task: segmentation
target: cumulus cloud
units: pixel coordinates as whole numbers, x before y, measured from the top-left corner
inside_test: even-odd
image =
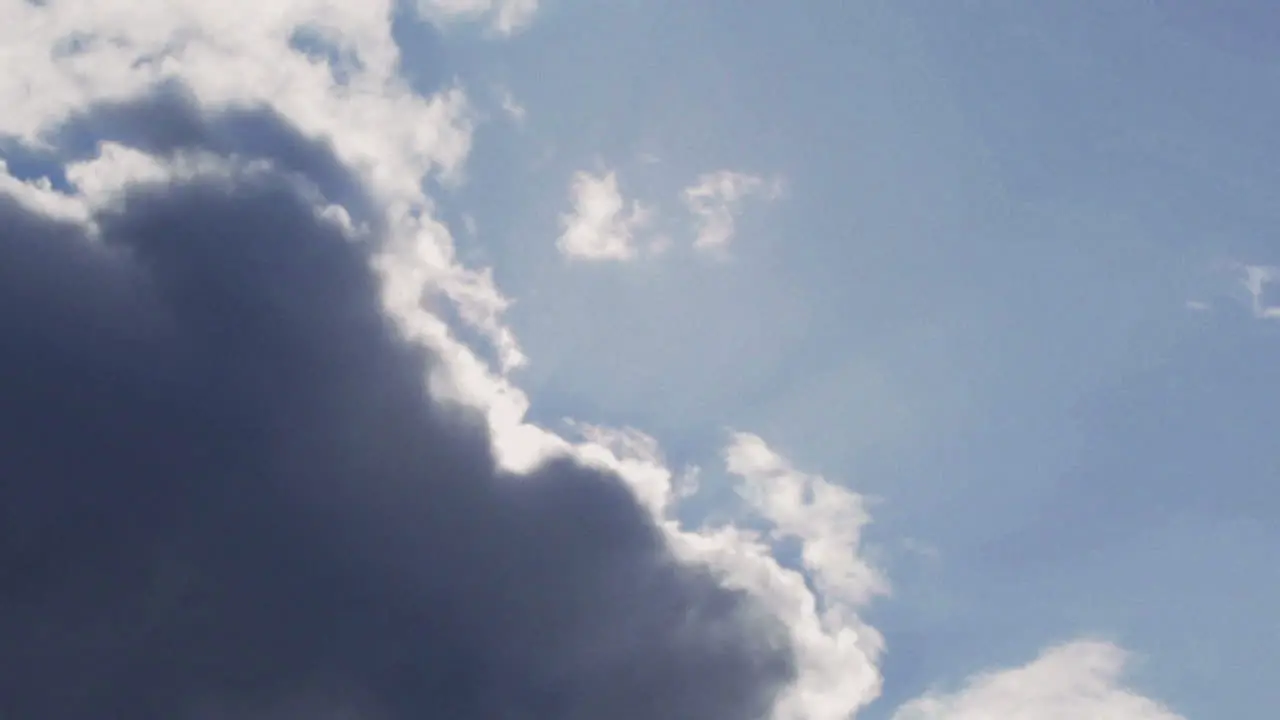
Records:
[[[0,212],[0,456],[1,568],[0,709],[15,717],[294,717],[295,713],[358,717],[759,717],[795,670],[781,630],[747,593],[724,587],[707,568],[675,559],[654,520],[618,477],[562,456],[521,477],[502,472],[493,459],[483,418],[429,397],[422,378],[435,357],[407,341],[384,311],[369,254],[375,247],[317,211],[309,192],[285,173],[233,169],[195,179],[137,183],[92,217],[96,234],[6,201]]]
[[[422,193],[424,178],[455,178],[469,152],[473,125],[467,95],[456,86],[425,97],[415,92],[398,73],[400,54],[392,35],[393,0],[281,0],[265,3],[256,0],[148,2],[61,0],[42,3],[11,2],[0,5],[0,43],[6,50],[8,71],[0,79],[0,136],[37,150],[89,153],[102,138],[151,147],[190,130],[187,126],[148,124],[151,137],[138,137],[133,115],[103,112],[91,116],[92,124],[70,122],[87,107],[130,100],[166,84],[183,86],[198,109],[209,112],[267,106],[306,137],[332,145],[335,161],[351,169],[376,202],[378,221],[394,230],[381,269],[396,276],[388,286],[389,298],[413,334],[452,358],[449,381],[458,395],[486,404],[504,416],[518,414],[519,394],[491,374],[469,349],[454,341],[447,325],[416,310],[424,295],[441,296],[458,305],[460,318],[494,345],[502,373],[525,363],[524,355],[500,319],[508,303],[486,274],[460,265],[448,230],[432,217],[433,202]],[[33,202],[66,204],[62,199],[21,187]],[[251,128],[236,134],[248,143],[256,137]],[[264,146],[274,139],[256,138]]]
[[[561,216],[562,233],[557,241],[557,248],[565,257],[588,261],[624,261],[632,259],[638,254],[635,232],[646,224],[650,216],[650,210],[635,200],[628,207],[619,190],[616,173],[608,171],[598,175],[583,171],[576,173],[572,178],[569,191],[572,210]]]
[[[759,197],[768,200],[775,199],[781,195],[782,185],[780,180],[767,181],[759,176],[727,170],[721,170],[701,175],[695,184],[685,189],[682,194],[684,203],[696,220],[696,236],[693,247],[705,252],[721,253],[726,249],[735,232],[736,218],[740,214],[743,201],[750,197]]]
[[[1123,686],[1121,680],[1129,655],[1113,644],[1097,641],[1078,641],[1049,649],[1027,665],[985,673],[971,679],[958,692],[932,694],[908,703],[895,713],[894,720],[1063,720],[1069,718],[1088,718],[1100,720],[1184,720],[1170,709]]]
[[[504,36],[512,35],[528,26],[537,12],[539,4],[538,0],[417,0],[417,9],[422,16],[434,22],[449,22],[487,20],[495,31]]]

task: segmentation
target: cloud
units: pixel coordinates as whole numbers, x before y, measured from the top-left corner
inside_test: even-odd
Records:
[[[526,108],[521,105],[515,98],[509,89],[505,88],[498,89],[500,107],[507,116],[517,125],[523,125],[527,115]]]
[[[887,581],[861,557],[859,546],[861,531],[870,520],[861,497],[849,489],[832,484],[821,477],[800,472],[755,434],[735,432],[724,452],[727,470],[745,481],[738,492],[774,526],[777,535],[801,539],[804,543],[803,565],[817,577],[822,595],[830,602],[857,607],[888,591]]]
[[[391,38],[391,1],[331,2],[324,0],[283,0],[271,3],[235,0],[213,6],[191,0],[159,4],[127,2],[102,3],[85,0],[64,0],[50,3],[6,3],[0,13],[0,36],[17,71],[0,79],[0,101],[8,110],[0,120],[0,132],[40,145],[42,131],[90,104],[130,99],[168,80],[182,80],[206,108],[266,103],[298,125],[305,135],[331,138],[342,162],[358,167],[384,190],[413,194],[412,181],[433,170],[446,174],[456,169],[468,154],[470,129],[464,95],[456,91],[423,99],[398,77],[399,50]],[[319,58],[298,42],[301,35],[333,52]],[[348,72],[335,76],[332,56],[347,58]]]
[[[858,539],[867,518],[858,495],[796,469],[753,435],[734,435],[724,457],[758,526],[686,527],[674,512],[693,481],[668,469],[655,440],[637,431],[582,425],[574,442],[527,422],[528,399],[508,375],[527,360],[502,316],[509,304],[488,269],[463,266],[425,188],[459,179],[470,150],[474,114],[462,86],[421,94],[400,77],[391,0],[230,0],[222,3],[61,0],[0,5],[0,36],[12,70],[0,78],[0,141],[44,163],[34,170],[11,156],[0,170],[0,566],[0,715],[23,717],[321,718],[670,716],[842,720],[877,696],[883,640],[858,614],[887,584],[863,558]],[[423,2],[430,20],[485,19],[506,34],[527,24],[534,2]],[[648,211],[635,202],[627,209],[612,173],[580,176],[617,199],[589,238],[623,237],[630,250]],[[717,222],[747,195],[774,196],[779,188],[731,174],[691,200],[695,213]],[[442,303],[491,350],[483,355],[434,309]],[[799,568],[781,563],[773,546],[782,538],[800,543]]]
[[[1243,304],[1254,318],[1261,320],[1280,320],[1280,306],[1271,305],[1268,296],[1270,286],[1280,279],[1280,267],[1258,264],[1252,264],[1232,259],[1219,259],[1210,264],[1210,268],[1214,275],[1214,284],[1225,286],[1226,292],[1221,289],[1216,291],[1227,295],[1236,303]],[[1207,302],[1188,303],[1188,309],[1211,308]]]
[[[578,446],[579,456],[589,462],[596,462],[625,478],[638,497],[656,518],[667,518],[673,502],[684,488],[677,487],[656,439],[634,428],[610,428],[569,419],[566,424],[585,441]]]
[[[1280,306],[1274,306],[1268,305],[1265,297],[1266,287],[1273,282],[1280,278],[1280,268],[1255,265],[1242,265],[1240,269],[1243,276],[1241,281],[1250,295],[1251,307],[1252,312],[1256,318],[1270,320],[1280,320]]]
[[[138,181],[92,217],[95,234],[5,200],[0,215],[0,499],[0,589],[0,706],[8,716],[50,718],[119,717],[370,717],[757,717],[793,672],[790,650],[772,641],[781,630],[746,593],[724,587],[706,567],[676,561],[652,517],[617,476],[562,456],[521,477],[501,471],[491,453],[485,423],[473,410],[433,400],[425,390],[423,374],[439,358],[406,340],[384,310],[371,259],[377,245],[317,210],[312,187],[290,174],[230,161],[197,177]]]
[[[756,196],[768,200],[773,200],[780,196],[782,189],[781,181],[776,179],[769,182],[758,176],[726,170],[701,175],[695,184],[685,189],[682,194],[685,205],[696,217],[696,236],[693,247],[705,252],[718,253],[724,252],[735,232],[736,218],[741,211],[741,205],[746,198]]]
[[[865,559],[860,547],[861,532],[869,520],[862,497],[819,476],[799,471],[755,434],[733,432],[723,454],[727,471],[740,479],[737,491],[768,528],[769,540],[795,539],[800,542],[800,566],[811,578],[816,605],[806,604],[800,613],[792,615],[791,626],[796,629],[802,673],[780,703],[779,716],[805,720],[839,720],[876,699],[882,683],[877,664],[884,649],[881,635],[861,620],[857,612],[874,597],[889,593],[888,581]],[[776,612],[784,616],[797,611],[780,604]]]
[[[571,211],[561,216],[562,233],[557,241],[557,248],[565,257],[587,261],[624,261],[636,258],[638,251],[634,233],[645,225],[652,213],[636,200],[628,208],[619,190],[615,172],[609,171],[599,175],[579,171],[573,176],[570,187]]]
[[[207,112],[266,106],[306,138],[333,146],[334,161],[351,170],[377,204],[377,220],[395,236],[386,244],[380,270],[388,275],[387,298],[410,333],[450,358],[438,384],[452,384],[455,395],[487,406],[503,418],[519,415],[523,397],[454,338],[448,325],[419,309],[423,297],[442,297],[459,306],[458,316],[495,347],[501,373],[523,365],[526,358],[500,318],[508,303],[487,274],[458,264],[450,232],[432,217],[433,201],[423,193],[423,180],[456,178],[469,152],[473,122],[465,93],[455,86],[425,97],[415,92],[399,74],[400,53],[392,35],[393,0],[280,0],[270,3],[242,0],[213,4],[192,0],[159,3],[64,0],[47,3],[5,3],[0,6],[0,43],[7,49],[11,71],[0,77],[0,137],[40,151],[91,153],[95,141],[105,138],[149,147],[190,129],[180,112],[174,125],[146,124],[153,137],[137,137],[133,116],[105,112],[93,115],[93,124],[71,122],[88,107],[129,101],[167,85],[182,87],[197,110]],[[64,212],[76,212],[75,203],[29,186],[17,189],[32,202],[62,204]],[[258,136],[253,127],[234,134],[245,143]],[[522,458],[539,454],[531,449],[517,450],[507,449]],[[346,59],[336,73],[333,57]],[[52,137],[53,128],[73,129]],[[316,55],[315,45],[332,51]]]
[[[538,0],[417,0],[417,8],[420,15],[430,21],[442,23],[464,21],[488,20],[495,31],[504,36],[510,36],[524,29],[530,24],[538,9],[539,4]]]
[[[969,680],[961,690],[948,694],[931,694],[906,704],[893,715],[894,720],[1059,720],[1069,718],[1095,718],[1099,720],[1184,720],[1171,710],[1122,686],[1120,682],[1128,657],[1123,650],[1109,643],[1097,641],[1078,641],[1048,649],[1028,665],[981,674]]]

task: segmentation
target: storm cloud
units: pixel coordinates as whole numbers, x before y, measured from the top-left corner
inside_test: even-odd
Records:
[[[497,470],[484,419],[469,409],[432,400],[423,380],[436,358],[403,338],[383,309],[369,259],[377,239],[357,240],[320,214],[295,177],[300,173],[323,192],[357,194],[359,185],[323,147],[292,135],[273,117],[248,111],[188,124],[181,103],[150,101],[97,116],[101,122],[164,122],[163,152],[189,144],[224,155],[287,148],[288,157],[267,157],[283,170],[137,187],[94,218],[98,233],[48,218],[0,196],[0,716],[19,718],[371,718],[733,719],[761,717],[797,670],[784,628],[749,596],[725,586],[711,571],[676,562],[653,519],[619,478],[564,457],[524,476]],[[251,137],[265,128],[275,135],[258,143],[223,145],[228,136]]]

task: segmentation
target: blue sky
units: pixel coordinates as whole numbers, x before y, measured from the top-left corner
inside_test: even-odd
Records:
[[[869,613],[887,639],[885,699],[867,715],[886,718],[893,702],[991,665],[1012,664],[1035,647],[1081,633],[1114,638],[1141,655],[1137,684],[1189,716],[1263,717],[1280,704],[1269,670],[1280,666],[1280,627],[1268,609],[1280,606],[1276,421],[1278,326],[1253,317],[1226,262],[1276,263],[1278,106],[1267,91],[1280,75],[1280,15],[1262,3],[974,3],[881,2],[771,6],[723,2],[550,4],[529,31],[497,47],[458,32],[437,37],[463,81],[500,83],[528,110],[523,127],[484,127],[458,205],[479,220],[476,247],[517,302],[509,315],[533,362],[520,376],[542,417],[565,414],[646,428],[677,456],[704,463],[725,424],[756,428],[794,459],[879,499],[870,535],[879,545],[896,593]],[[677,190],[706,168],[729,167],[787,179],[785,198],[745,209],[728,263],[703,262],[678,251],[653,260],[593,267],[564,262],[551,243],[571,172],[604,166],[616,170],[625,193],[679,215]],[[903,538],[936,550],[936,557],[910,551]]]
[[[1280,8],[1256,0],[1083,2],[994,0],[809,3],[421,0],[422,14],[403,4],[390,19],[351,9],[353,48],[398,47],[396,75],[437,108],[387,104],[354,125],[309,84],[277,105],[302,131],[330,139],[392,211],[405,201],[443,223],[432,277],[452,302],[432,306],[459,345],[455,384],[478,375],[468,353],[529,401],[521,422],[569,437],[565,420],[642,432],[654,441],[669,476],[697,466],[700,489],[679,511],[689,524],[749,523],[736,484],[758,477],[842,488],[865,505],[871,524],[850,515],[846,563],[873,565],[891,590],[850,604],[883,638],[884,654],[869,653],[884,685],[855,716],[869,720],[1043,719],[1081,707],[1068,691],[1014,710],[981,674],[1059,666],[1031,661],[1077,641],[1130,652],[1115,720],[1272,717],[1280,692],[1270,672],[1280,667],[1280,452],[1280,313],[1267,268],[1280,265],[1280,99]],[[277,101],[228,66],[225,83],[194,70],[183,76],[200,97]],[[763,437],[779,459],[733,471],[733,432]],[[31,99],[31,120],[0,127],[0,135],[22,138],[63,119]],[[774,561],[803,570],[821,603],[826,576],[781,544]],[[30,142],[5,153],[16,178],[31,181]],[[494,348],[506,331],[528,364],[506,369]],[[839,522],[812,501],[807,522],[839,534]],[[757,513],[781,529],[793,519],[763,500]],[[421,317],[422,336],[445,343]],[[791,532],[816,548],[821,537]]]

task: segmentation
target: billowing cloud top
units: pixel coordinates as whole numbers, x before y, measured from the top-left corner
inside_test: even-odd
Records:
[[[3,332],[2,439],[4,604],[0,707],[14,717],[276,717],[310,708],[341,708],[360,717],[753,717],[765,714],[772,694],[794,671],[780,628],[746,594],[723,587],[708,570],[675,560],[652,518],[618,477],[563,458],[519,478],[497,470],[482,419],[430,400],[421,381],[431,358],[407,342],[383,311],[369,250],[314,208],[285,174],[234,168],[220,179],[136,185],[111,209],[94,214],[95,235],[6,201],[0,217],[0,328]],[[321,148],[311,145],[314,166],[333,166]]]

